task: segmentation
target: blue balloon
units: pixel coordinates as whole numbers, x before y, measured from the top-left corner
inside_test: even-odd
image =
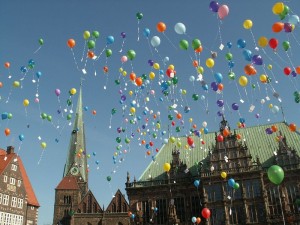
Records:
[[[233,68],[235,64],[234,61],[229,61],[228,64],[229,68]]]
[[[95,162],[98,166],[99,162],[97,159]]]
[[[241,123],[245,123],[245,119],[244,118],[240,118],[239,121]]]
[[[247,61],[251,61],[252,59],[252,52],[250,50],[246,49],[244,49],[243,52],[244,59]]]
[[[209,85],[205,84],[203,85],[202,86],[203,90],[207,91],[208,90],[208,86]]]
[[[150,33],[150,29],[146,28],[144,28],[143,32],[144,36],[148,38],[149,37],[151,32]]]
[[[6,112],[2,113],[1,117],[3,121],[4,120],[8,118],[8,114],[9,113]]]
[[[214,77],[217,82],[218,83],[222,83],[223,77],[221,73],[216,73],[215,72]]]
[[[200,184],[200,180],[195,180],[194,182],[194,186],[198,188]]]
[[[161,82],[161,87],[162,91],[164,91],[168,89],[169,87],[168,83],[167,82],[163,82],[162,84]]]
[[[232,46],[232,42],[227,42],[227,47],[230,49]]]
[[[42,76],[42,74],[39,70],[37,73],[36,71],[36,75],[38,79]]]
[[[19,140],[22,141],[25,139],[25,136],[22,134],[19,135]]]
[[[108,36],[107,39],[107,44],[111,44],[114,43],[114,37],[112,36]]]
[[[208,132],[208,128],[204,128],[204,133],[207,134]]]
[[[28,70],[26,66],[23,66],[20,68],[21,72],[26,73]]]
[[[246,47],[246,41],[242,39],[239,39],[237,42],[237,47],[242,49]]]
[[[235,183],[235,180],[232,178],[231,177],[228,181],[228,185],[231,187],[233,187]]]
[[[86,111],[88,111],[88,106],[85,106],[84,109]]]

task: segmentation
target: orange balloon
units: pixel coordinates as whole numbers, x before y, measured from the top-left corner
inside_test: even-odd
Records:
[[[195,124],[193,124],[193,128],[196,129],[197,127],[197,125]]]
[[[193,61],[193,66],[196,67],[198,67],[198,61],[196,60]]]
[[[136,79],[136,74],[132,72],[131,74],[130,72],[130,80],[133,81]]]
[[[218,86],[218,90],[222,91],[224,88],[223,84],[221,83],[219,83]]]
[[[271,128],[273,132],[276,132],[278,129],[276,125],[272,125]]]
[[[67,42],[68,47],[71,48],[75,47],[76,43],[74,39],[69,39]]]
[[[145,142],[147,141],[143,140],[142,139],[141,144],[145,145],[147,143]]]
[[[139,77],[135,79],[135,82],[137,86],[141,86],[143,83],[143,81],[141,77]]]
[[[151,151],[148,150],[147,153],[148,157],[149,156],[151,155]]]
[[[245,74],[250,75],[248,76],[255,75],[257,72],[253,65],[249,64],[247,64],[244,68],[244,70]]]
[[[203,48],[202,46],[199,46],[199,48],[195,49],[195,52],[200,53],[202,52]]]
[[[3,86],[3,83],[1,81],[0,83],[0,88],[4,87]]]
[[[177,113],[176,116],[177,119],[181,119],[182,117],[183,116],[179,113]]]
[[[201,220],[201,218],[199,217],[196,218],[196,223],[199,224],[200,224]]]
[[[282,31],[284,27],[284,23],[280,22],[275,22],[272,27],[272,31],[276,33],[277,33]]]
[[[93,58],[95,55],[93,51],[88,51],[88,56],[89,58]]]
[[[96,115],[96,110],[93,110],[92,113],[94,115]]]
[[[166,30],[166,26],[165,23],[161,22],[160,21],[157,25],[157,30],[160,32],[164,32]]]
[[[292,123],[289,125],[289,130],[293,132],[295,132],[297,128],[296,124]]]
[[[300,74],[300,66],[296,67],[296,73],[299,74]]]
[[[224,129],[223,132],[223,136],[226,137],[230,134],[230,131],[228,129]]]
[[[10,135],[10,129],[8,128],[7,127],[4,131],[4,132],[6,136]]]
[[[10,63],[8,62],[7,62],[4,64],[5,68],[9,68],[10,67]]]
[[[241,138],[241,134],[237,134],[236,136],[239,141]]]

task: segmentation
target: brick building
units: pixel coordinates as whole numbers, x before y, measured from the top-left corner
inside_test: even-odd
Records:
[[[38,217],[38,209],[40,206],[34,192],[22,161],[20,157],[14,152],[14,147],[8,146],[6,151],[0,148],[0,224],[11,225],[37,225]]]

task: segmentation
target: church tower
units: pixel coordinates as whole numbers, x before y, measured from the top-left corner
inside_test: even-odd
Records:
[[[74,214],[78,208],[79,204],[88,192],[88,186],[87,157],[85,141],[85,137],[83,120],[82,103],[82,84],[81,84],[77,102],[76,115],[73,128],[70,139],[66,162],[64,168],[63,177],[61,181],[58,185],[55,190],[54,216],[53,223],[55,225],[61,225],[59,224],[69,225],[73,224],[71,219]]]

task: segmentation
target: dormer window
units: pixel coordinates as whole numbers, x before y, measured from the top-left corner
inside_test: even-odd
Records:
[[[11,170],[14,171],[18,170],[17,169],[17,165],[13,164],[11,166]]]

